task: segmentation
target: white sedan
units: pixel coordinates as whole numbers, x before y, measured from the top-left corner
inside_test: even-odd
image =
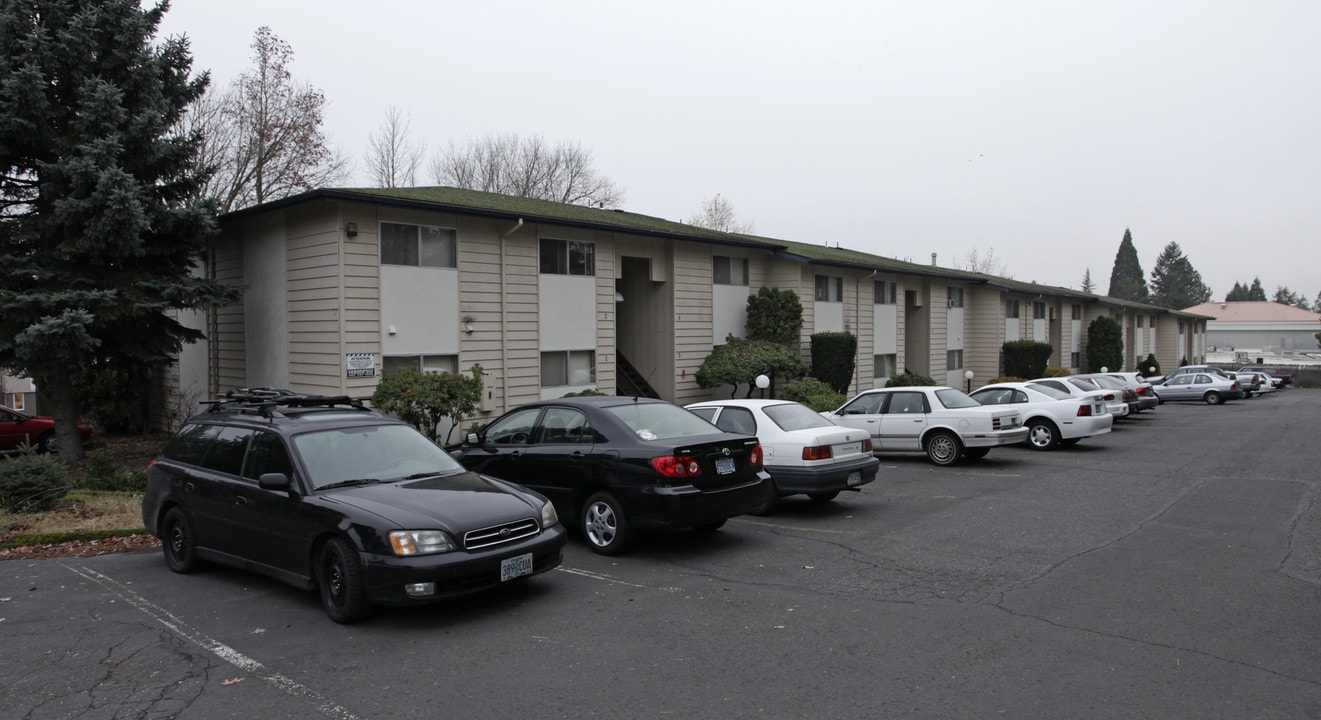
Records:
[[[1008,382],[986,385],[970,395],[984,405],[1018,407],[1029,430],[1027,444],[1035,450],[1051,450],[1062,444],[1071,445],[1082,439],[1111,432],[1114,419],[1101,396],[1074,397],[1063,391],[1047,386],[1024,382]]]
[[[875,479],[880,463],[872,454],[872,442],[866,432],[838,425],[799,403],[782,400],[730,399],[690,404],[687,408],[727,432],[756,435],[762,447],[764,465],[778,492],[775,500],[758,512],[763,515],[774,509],[780,497],[804,493],[818,503],[833,500],[841,491],[855,490]]]
[[[1116,420],[1127,415],[1129,411],[1129,406],[1124,400],[1121,392],[1110,388],[1101,388],[1089,380],[1070,376],[1041,378],[1029,382],[1033,384],[1047,387],[1067,393],[1072,396],[1081,398],[1090,397],[1101,397],[1106,405],[1108,411]]]
[[[985,407],[958,389],[942,386],[903,387],[897,386],[864,391],[833,412],[822,413],[837,424],[868,430],[876,452],[924,452],[932,463],[944,466],[953,465],[966,458],[983,458],[992,447],[1023,442],[1029,433],[1018,410],[1011,408]]]

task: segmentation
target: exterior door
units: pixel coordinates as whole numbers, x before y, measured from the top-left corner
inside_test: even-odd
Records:
[[[918,391],[896,391],[888,393],[889,397],[879,417],[879,431],[880,449],[909,451],[922,449],[920,438],[928,423],[928,416],[925,393]]]

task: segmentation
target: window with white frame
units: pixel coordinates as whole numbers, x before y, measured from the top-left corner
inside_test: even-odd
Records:
[[[1033,302],[1033,319],[1045,319],[1047,316],[1047,307],[1045,302]]]
[[[874,281],[874,304],[896,304],[897,300],[897,282],[893,281]]]
[[[843,302],[843,278],[835,276],[815,275],[815,300],[821,302]]]
[[[432,226],[384,222],[380,223],[380,261],[382,265],[400,265],[404,266],[456,268],[457,244],[456,230]]]
[[[546,351],[541,353],[541,387],[583,386],[595,384],[595,371],[594,366],[595,350],[572,350],[570,351]]]
[[[737,258],[715,255],[713,259],[713,283],[721,285],[736,285],[745,286],[749,285],[748,276],[748,258]]]
[[[1020,301],[1016,300],[1006,300],[1006,318],[1015,319],[1020,318]]]
[[[898,370],[897,365],[897,355],[893,353],[888,354],[880,354],[874,355],[874,366],[873,377],[878,379],[883,378],[889,378],[897,374]]]
[[[1071,352],[1070,357],[1070,368],[1076,368],[1081,366],[1081,352]]]
[[[951,371],[959,369],[963,367],[963,349],[951,350],[947,351],[947,370]]]
[[[406,370],[416,370],[425,374],[440,373],[449,373],[456,374],[458,370],[458,355],[392,355],[383,357],[383,374],[388,376]]]
[[[964,307],[964,292],[963,288],[955,287],[948,287],[947,291],[948,303],[948,307],[953,308],[960,308]]]
[[[594,244],[590,242],[541,238],[540,243],[540,273],[545,274],[588,276],[594,276]]]
[[[1141,315],[1137,315],[1136,320],[1136,325],[1139,329],[1144,327],[1144,317],[1146,316]]]

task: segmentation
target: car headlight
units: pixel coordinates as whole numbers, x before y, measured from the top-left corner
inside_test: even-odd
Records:
[[[541,509],[541,523],[543,528],[549,528],[560,521],[552,502],[546,502]]]
[[[432,554],[448,552],[456,549],[456,545],[446,532],[435,530],[396,530],[389,533],[391,545],[395,554],[399,556],[410,556]]]

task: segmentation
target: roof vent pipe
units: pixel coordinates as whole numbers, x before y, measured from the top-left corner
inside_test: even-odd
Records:
[[[937,253],[933,252],[932,254],[931,252],[931,264],[933,267],[937,266]]]

